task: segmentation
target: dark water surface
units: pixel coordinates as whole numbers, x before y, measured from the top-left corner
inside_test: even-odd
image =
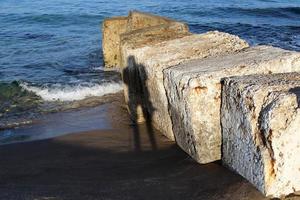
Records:
[[[291,50],[300,51],[300,0],[253,0],[249,1],[227,0],[208,0],[204,1],[188,0],[158,0],[148,1],[144,0],[134,1],[125,0],[121,1],[113,0],[105,1],[89,0],[50,0],[46,1],[30,0],[0,0],[0,128],[5,128],[21,118],[34,118],[36,114],[57,100],[64,102],[84,99],[95,96],[101,96],[121,90],[121,86],[118,73],[105,71],[102,67],[101,36],[101,22],[107,17],[122,15],[127,15],[128,11],[135,9],[169,17],[188,23],[192,32],[201,33],[212,30],[224,31],[235,34],[248,41],[251,45],[260,44],[268,44]]]

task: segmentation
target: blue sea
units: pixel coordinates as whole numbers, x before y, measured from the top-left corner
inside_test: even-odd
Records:
[[[268,44],[286,49],[300,51],[300,0],[208,0],[204,1],[188,0],[154,0],[150,1],[144,0],[51,0],[0,0],[0,129],[5,130],[0,133],[0,140],[15,133],[6,131],[14,129],[21,125],[31,123],[47,113],[60,112],[77,106],[69,106],[75,104],[80,107],[85,107],[85,100],[93,98],[96,100],[104,95],[117,92],[121,90],[120,74],[114,71],[105,71],[103,65],[101,43],[101,22],[107,17],[127,15],[130,10],[139,10],[165,16],[186,22],[193,33],[201,33],[213,30],[217,30],[235,34],[248,41],[251,45]]]

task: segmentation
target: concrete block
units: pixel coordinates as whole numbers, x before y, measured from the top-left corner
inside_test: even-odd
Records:
[[[183,23],[174,21],[174,20],[159,16],[154,15],[147,13],[136,11],[131,11],[128,17],[116,17],[105,19],[102,25],[102,44],[104,63],[105,67],[109,68],[112,67],[119,67],[123,64],[121,62],[120,47],[121,35],[127,33],[123,38],[129,39],[132,37],[145,37],[145,32],[148,32],[148,34],[152,35],[152,39],[160,36],[160,40],[166,39],[172,35],[175,35],[177,30],[179,35],[184,32],[188,33],[188,26]],[[150,31],[137,31],[139,30],[146,29],[150,27],[155,27],[159,26]],[[132,30],[134,32],[131,34]],[[136,38],[137,40],[140,38]]]
[[[138,11],[130,11],[128,17],[128,25],[127,29],[128,33],[130,31],[141,29],[148,27],[160,25],[167,24],[174,22],[176,22],[175,20],[171,19],[161,16],[156,15],[149,13],[142,12]]]
[[[102,43],[103,55],[104,63],[105,67],[109,68],[113,67],[120,66],[120,62],[121,58],[120,53],[120,36],[121,34],[126,32],[127,29],[128,19],[127,17],[115,17],[111,18],[105,19],[102,25]]]
[[[139,122],[144,120],[145,116],[145,112],[152,124],[171,140],[174,140],[171,121],[168,110],[168,100],[166,96],[166,91],[163,82],[164,78],[163,71],[168,68],[190,60],[226,54],[238,51],[249,46],[246,42],[235,36],[225,33],[215,31],[197,35],[190,35],[157,43],[148,43],[143,44],[139,42],[136,46],[128,44],[121,47],[122,56],[127,67],[124,69],[123,78],[125,85],[125,97],[131,114],[135,120]]]
[[[224,164],[244,177],[264,194],[269,197],[282,197],[300,190],[300,110],[299,106],[300,92],[300,73],[285,73],[287,74],[259,75],[225,78],[222,93],[222,104],[221,115],[223,142],[223,152],[222,160]]]
[[[172,119],[173,131],[177,144],[193,158],[200,163],[207,163],[221,159],[221,132],[220,119],[221,97],[221,79],[225,77],[246,75],[253,74],[263,74],[287,72],[300,71],[300,53],[284,50],[278,48],[267,46],[258,46],[245,49],[237,53],[232,53],[228,55],[209,58],[191,61],[165,70],[164,73],[165,86],[169,104],[169,113]]]
[[[149,27],[128,32],[125,33],[120,35],[121,40],[120,44],[121,50],[121,68],[125,68],[127,65],[128,56],[127,53],[128,49],[135,49],[147,46],[149,46],[166,41],[174,39],[181,38],[185,36],[191,35],[191,34],[187,25],[179,22],[170,22],[172,23]]]

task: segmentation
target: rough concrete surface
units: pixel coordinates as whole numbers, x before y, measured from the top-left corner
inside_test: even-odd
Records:
[[[285,73],[287,74],[265,75],[258,75],[228,78],[224,82],[222,97],[222,108],[221,112],[223,139],[223,155],[222,159],[224,164],[244,177],[256,187],[264,194],[271,197],[281,197],[300,190],[300,161],[299,157],[300,153],[300,111],[299,107],[300,89],[300,73]]]
[[[168,18],[156,15],[149,13],[142,12],[134,10],[135,11],[130,11],[128,17],[128,23],[127,30],[128,32],[134,30],[142,29],[148,27],[160,25],[167,24],[174,22],[175,22],[175,20]]]
[[[168,24],[164,24],[145,28],[132,31],[124,33],[120,35],[121,40],[120,47],[122,49],[134,49],[142,47],[149,45],[151,45],[165,41],[183,37],[191,34],[187,25],[182,23],[176,22],[171,22]],[[127,63],[126,52],[121,52],[126,56],[121,58],[121,67],[123,68],[127,66]]]
[[[221,133],[220,118],[221,96],[221,79],[225,77],[253,74],[261,74],[300,71],[300,53],[284,50],[278,48],[267,46],[258,46],[245,49],[240,52],[227,55],[191,61],[168,69],[164,71],[165,86],[167,93],[169,105],[169,113],[172,119],[173,131],[178,145],[200,163],[206,163],[221,159]]]
[[[148,44],[141,47],[137,44],[137,49],[130,45],[122,46],[121,50],[123,58],[127,60],[127,67],[125,68],[123,73],[125,85],[125,98],[128,104],[131,114],[136,121],[143,121],[146,113],[148,121],[150,119],[154,126],[170,139],[174,140],[171,120],[168,111],[168,102],[165,89],[163,82],[163,70],[178,64],[194,59],[198,59],[235,52],[244,48],[249,47],[247,43],[236,36],[225,33],[215,31],[202,34],[190,35],[175,39],[152,44]]]
[[[178,30],[180,35],[185,29],[188,33],[188,27],[183,23],[174,21],[174,20],[159,16],[154,15],[147,13],[136,11],[131,11],[127,17],[116,17],[105,19],[102,25],[102,46],[103,52],[104,64],[106,68],[117,67],[121,67],[120,42],[122,34],[155,26],[161,27],[162,26],[164,27],[160,29],[165,31],[165,33],[156,29],[156,34],[155,31],[151,31],[152,36],[154,34],[158,37],[160,33],[162,38],[164,34],[167,35],[169,24],[174,36],[176,34],[175,31]],[[177,24],[177,26],[182,28],[182,30],[174,29],[174,24]],[[141,37],[141,35],[132,35],[135,37]]]
[[[120,65],[120,50],[119,52],[120,44],[120,34],[125,33],[127,29],[127,24],[128,18],[126,17],[115,17],[113,18],[109,18],[104,20],[102,26],[102,46],[103,52],[104,66],[108,68],[118,66]]]

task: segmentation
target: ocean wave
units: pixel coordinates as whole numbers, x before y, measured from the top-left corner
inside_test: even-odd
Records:
[[[73,86],[58,86],[58,85],[50,87],[43,87],[31,86],[26,83],[21,83],[20,86],[24,89],[28,91],[32,92],[41,97],[43,100],[48,101],[68,101],[81,100],[89,97],[96,96],[103,96],[107,94],[117,93],[118,92],[122,90],[122,84],[119,82],[109,82],[111,83],[91,84],[81,84]]]
[[[96,67],[91,68],[95,71],[103,71],[105,68],[103,66],[99,66],[97,67]]]

